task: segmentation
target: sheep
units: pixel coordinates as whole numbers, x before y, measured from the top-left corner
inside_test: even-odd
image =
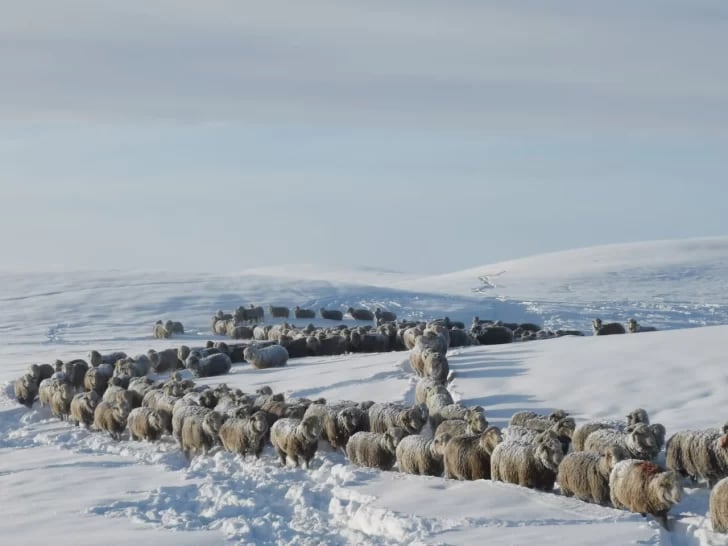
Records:
[[[297,319],[313,319],[316,315],[314,310],[301,308],[297,305],[294,309],[294,317]]]
[[[728,478],[724,478],[717,483],[711,490],[709,505],[711,524],[714,532],[720,533],[724,533],[728,532]]]
[[[173,433],[172,422],[172,416],[174,405],[177,399],[161,390],[153,389],[143,395],[142,403],[142,407],[148,407],[156,410],[159,414],[163,424],[165,433]]]
[[[492,457],[495,449],[502,442],[502,434],[498,427],[491,426],[478,435],[457,436],[450,439],[445,445],[443,458],[445,477],[462,480],[491,479],[491,473]]]
[[[231,418],[225,421],[219,431],[219,436],[224,449],[231,452],[243,455],[252,454],[257,458],[259,458],[265,444],[265,439],[268,428],[268,423],[265,414],[259,410],[250,417],[240,418]]]
[[[165,323],[165,328],[169,334],[169,336],[180,334],[184,334],[184,328],[182,323],[178,321],[167,320]]]
[[[409,354],[409,358],[410,364],[414,372],[419,376],[431,377],[443,383],[447,377],[447,372],[442,379],[444,369],[449,373],[449,367],[445,355],[449,346],[449,342],[444,336],[431,330],[429,330],[417,337],[414,345]]]
[[[395,322],[397,317],[395,313],[388,311],[383,311],[378,307],[375,309],[374,316],[377,320],[377,324],[388,322]]]
[[[304,468],[308,469],[311,460],[315,454],[318,445],[318,441],[322,431],[322,424],[320,418],[315,415],[310,415],[302,419],[286,418],[278,419],[272,426],[270,430],[270,440],[278,455],[282,465],[286,466],[286,457],[290,458],[297,467],[300,459],[302,459]]]
[[[131,380],[128,386],[128,390],[136,392],[140,394],[142,398],[144,397],[147,392],[153,388],[155,384],[153,380],[146,376],[142,377],[138,377]]]
[[[351,436],[346,446],[346,453],[349,460],[356,465],[384,470],[391,470],[397,460],[396,449],[403,438],[407,436],[407,432],[400,427],[394,427],[384,432],[358,432]]]
[[[130,410],[142,405],[143,397],[141,394],[136,391],[129,390],[118,385],[110,384],[102,396],[102,400],[110,403],[113,405],[127,405]]]
[[[50,401],[50,406],[51,412],[54,416],[63,420],[67,419],[70,413],[70,406],[74,396],[74,390],[72,385],[68,382],[58,382],[53,385]]]
[[[114,440],[120,440],[121,436],[126,427],[128,414],[130,410],[128,406],[122,405],[116,405],[102,400],[97,405],[94,412],[94,420],[93,424],[96,429],[108,432]]]
[[[450,434],[442,434],[432,439],[428,439],[421,435],[411,435],[403,437],[396,448],[396,457],[398,468],[401,472],[418,475],[441,476],[444,470],[443,458],[445,447],[451,438]]]
[[[619,448],[613,447],[602,454],[581,451],[569,453],[564,457],[559,465],[557,479],[562,494],[568,497],[574,496],[582,501],[605,505],[610,503],[609,479],[612,468],[622,458]]]
[[[30,372],[17,379],[14,383],[14,394],[17,401],[22,404],[30,408],[39,392],[39,383],[34,375]]]
[[[153,337],[156,339],[166,339],[171,337],[172,333],[166,329],[164,324],[162,320],[157,320],[153,327]]]
[[[347,350],[347,342],[344,336],[337,334],[330,335],[324,335],[318,338],[318,350],[317,354],[323,356],[331,356],[344,354]]]
[[[424,377],[419,379],[415,390],[415,404],[425,404],[428,396],[432,392],[442,394],[450,393],[444,385],[430,377]]]
[[[519,412],[513,415],[510,421],[512,423],[522,423],[521,425],[515,424],[510,425],[506,430],[508,436],[512,437],[516,435],[521,436],[524,441],[531,441],[538,433],[550,430],[556,434],[562,446],[562,450],[565,455],[568,452],[576,426],[573,417],[566,417],[567,413],[562,410],[557,410],[547,417],[536,414],[532,417],[527,416],[533,412]]]
[[[88,428],[93,424],[95,409],[101,399],[98,393],[92,390],[74,395],[70,405],[70,420],[77,426],[81,424]]]
[[[422,335],[424,331],[423,327],[417,326],[413,326],[404,329],[401,334],[402,340],[404,345],[407,350],[412,350],[415,346],[418,337]]]
[[[334,450],[344,449],[350,437],[357,432],[365,421],[365,411],[359,407],[343,404],[334,404],[330,405],[313,403],[307,407],[304,417],[311,415],[316,415],[321,419],[322,425],[322,435]]]
[[[671,471],[667,471],[653,463],[637,459],[626,459],[616,463],[610,474],[609,482],[612,505],[616,508],[643,514],[651,514],[669,531],[667,513],[672,506],[680,501],[682,494],[678,473]]]
[[[502,442],[496,446],[491,455],[491,479],[546,491],[552,490],[554,485],[559,465],[563,457],[561,445],[555,434],[548,431],[540,434],[535,443]]]
[[[652,332],[657,331],[657,328],[650,326],[643,326],[638,323],[634,318],[630,318],[628,322],[628,330],[630,333],[647,332]]]
[[[230,338],[235,339],[253,339],[253,329],[246,325],[245,325],[232,322],[227,324],[227,334]]]
[[[617,446],[623,453],[623,458],[650,460],[657,456],[657,441],[652,431],[643,423],[638,423],[628,428],[625,432],[615,429],[601,429],[593,432],[585,439],[584,450],[603,454],[613,446]]]
[[[472,412],[468,415],[468,419],[448,419],[441,422],[434,431],[434,436],[447,435],[453,438],[458,436],[471,435],[478,435],[484,432],[487,428],[489,423],[485,418],[484,414],[480,412]]]
[[[728,476],[728,423],[721,430],[713,429],[680,431],[672,435],[667,443],[666,452],[666,466],[681,475],[690,477],[694,482],[704,478],[711,488],[721,479]]]
[[[481,327],[472,333],[480,345],[491,345],[512,343],[514,340],[514,335],[512,330],[504,326],[495,326]]]
[[[127,357],[127,354],[124,352],[114,352],[107,354],[103,355],[95,350],[89,351],[89,361],[92,367],[97,367],[102,364],[109,364],[113,365],[119,360]]]
[[[545,430],[555,423],[569,415],[565,410],[558,409],[547,416],[528,410],[517,412],[512,415],[509,421],[509,426],[517,425],[522,426],[536,430],[541,431]]]
[[[452,348],[463,347],[473,345],[475,339],[464,329],[457,328],[450,330],[450,342],[449,347]]]
[[[282,345],[271,345],[266,347],[262,347],[255,345],[250,345],[245,349],[244,354],[246,360],[256,369],[263,369],[275,367],[281,367],[285,365],[289,357],[287,350]]]
[[[289,308],[284,306],[277,306],[269,305],[269,312],[272,318],[289,318],[290,314]]]
[[[228,320],[219,320],[214,323],[213,330],[213,334],[220,335],[227,335],[228,331]]]
[[[230,357],[223,353],[217,353],[204,358],[199,358],[196,354],[192,354],[187,358],[186,367],[192,372],[195,377],[208,377],[221,375],[225,375],[230,371],[232,364]]]
[[[602,335],[625,334],[626,330],[622,324],[617,322],[608,323],[604,324],[600,318],[592,320],[592,328],[595,335]]]
[[[396,427],[400,427],[410,434],[414,434],[419,433],[427,421],[428,417],[428,411],[426,407],[419,406],[409,407],[403,405],[391,403],[378,403],[371,406],[368,411],[370,430],[373,432],[385,433],[389,428]]]
[[[127,357],[116,362],[114,371],[115,375],[125,375],[131,378],[141,377],[145,376],[151,371],[152,363],[148,355],[144,354],[139,354],[133,358]]]
[[[353,352],[369,353],[382,352],[386,352],[390,351],[390,340],[386,335],[379,333],[361,333],[357,331],[353,331],[350,335],[350,342]]]
[[[343,321],[343,313],[339,310],[328,310],[324,308],[320,308],[319,312],[322,319],[338,321]]]
[[[43,380],[49,378],[53,375],[54,371],[54,367],[49,364],[32,364],[29,368],[28,373],[32,374],[38,384]]]
[[[354,320],[365,321],[374,321],[374,314],[372,311],[363,308],[355,309],[352,307],[347,308],[347,312]]]
[[[85,375],[89,368],[89,366],[87,362],[81,359],[74,359],[63,364],[63,370],[68,380],[76,392],[84,389],[84,381]]]
[[[594,431],[602,429],[616,429],[624,432],[630,426],[638,423],[642,423],[649,425],[649,417],[646,411],[641,408],[637,408],[628,414],[625,420],[615,420],[593,421],[581,424],[576,428],[572,437],[573,447],[575,451],[582,451],[587,437]]]
[[[173,348],[157,351],[150,349],[147,354],[150,361],[152,371],[159,374],[160,373],[170,372],[184,367],[178,357],[178,350]]]
[[[144,407],[138,407],[131,410],[127,419],[127,426],[132,440],[156,441],[160,438],[165,429],[164,419],[160,413],[152,408]]]
[[[190,414],[185,417],[181,425],[180,438],[180,446],[185,455],[188,459],[198,453],[206,454],[215,446],[219,439],[219,431],[225,419],[222,414],[206,408],[202,408],[207,412]]]
[[[447,407],[454,404],[453,399],[449,392],[439,392],[431,391],[426,400],[426,405],[428,412],[428,416],[431,428],[435,430],[440,423],[445,419],[440,413]]]
[[[304,337],[299,337],[295,338],[283,333],[279,338],[278,343],[285,348],[289,355],[289,358],[299,358],[309,356],[312,354],[309,348],[308,338]]]

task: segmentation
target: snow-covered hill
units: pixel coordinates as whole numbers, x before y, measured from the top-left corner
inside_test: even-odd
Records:
[[[42,407],[29,410],[14,403],[10,384],[30,363],[85,356],[89,349],[139,351],[207,340],[211,313],[247,303],[337,307],[382,305],[405,317],[493,318],[535,321],[587,330],[592,317],[623,321],[630,316],[668,330],[637,335],[556,339],[493,347],[472,347],[449,352],[450,365],[457,375],[450,387],[458,400],[483,406],[491,423],[503,426],[513,411],[567,409],[579,421],[597,417],[620,417],[636,407],[643,407],[671,433],[682,428],[715,426],[725,422],[725,346],[728,326],[684,327],[728,324],[728,238],[616,245],[539,256],[437,277],[418,278],[386,272],[322,272],[310,267],[296,277],[295,266],[227,275],[160,272],[0,273],[0,458],[0,535],[22,544],[47,544],[49,535],[73,544],[128,544],[131,540],[164,544],[214,544],[232,540],[246,544],[528,544],[728,544],[728,538],[713,534],[706,519],[708,491],[692,488],[674,511],[677,527],[671,535],[637,515],[504,484],[451,481],[355,468],[341,454],[321,451],[309,471],[280,467],[270,449],[256,462],[221,453],[187,462],[171,441],[149,444],[120,441],[56,421]],[[293,396],[412,402],[415,383],[404,352],[297,359],[281,370],[256,370],[237,364],[224,381],[247,391],[266,384]],[[151,324],[159,317],[183,321],[188,333],[178,340],[152,340]]]

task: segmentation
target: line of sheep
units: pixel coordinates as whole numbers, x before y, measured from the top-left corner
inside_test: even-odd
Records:
[[[259,456],[269,441],[284,465],[287,459],[308,466],[322,439],[335,450],[344,450],[351,463],[375,468],[459,479],[493,479],[551,492],[557,482],[561,493],[586,501],[653,515],[667,528],[667,512],[681,497],[680,475],[694,481],[705,480],[712,489],[709,506],[714,531],[728,532],[728,429],[677,432],[666,442],[666,470],[654,462],[665,443],[666,432],[661,424],[650,424],[645,410],[635,410],[624,420],[577,423],[561,409],[546,417],[529,411],[515,413],[504,431],[488,424],[483,407],[469,407],[455,402],[447,388],[450,371],[446,354],[453,330],[443,321],[436,321],[403,336],[413,371],[419,376],[413,405],[286,398],[266,387],[252,394],[222,385],[215,387],[200,386],[176,372],[182,362],[205,375],[201,362],[220,363],[229,371],[230,354],[257,351],[281,346],[228,348],[224,343],[194,351],[184,346],[130,358],[124,353],[101,354],[93,350],[89,355],[90,365],[81,359],[33,366],[14,384],[18,401],[31,407],[36,397],[57,417],[100,430],[119,440],[127,429],[131,439],[153,441],[170,433],[188,456],[207,452],[217,445],[236,453]],[[146,375],[151,372],[173,372],[167,381],[154,382]]]

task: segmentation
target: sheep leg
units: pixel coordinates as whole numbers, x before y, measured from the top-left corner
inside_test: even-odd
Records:
[[[281,449],[277,449],[277,452],[282,465],[283,466],[285,467],[286,465],[286,453],[282,450]]]
[[[671,531],[667,516],[667,511],[663,511],[655,515],[655,517],[657,520],[663,527],[666,531]]]

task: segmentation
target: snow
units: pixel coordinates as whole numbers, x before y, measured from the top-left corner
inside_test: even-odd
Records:
[[[429,318],[446,315],[469,322],[472,316],[539,322],[587,330],[593,317],[625,322],[631,316],[661,331],[633,335],[568,337],[508,345],[454,349],[448,355],[455,378],[449,387],[457,401],[484,406],[490,423],[503,427],[513,412],[526,409],[544,413],[563,407],[579,422],[601,418],[620,419],[639,406],[669,431],[720,426],[725,420],[725,356],[728,238],[613,245],[533,257],[432,278],[364,270],[302,268],[260,269],[233,274],[200,274],[157,272],[0,273],[0,487],[0,535],[22,544],[47,544],[50,533],[67,543],[252,544],[558,544],[728,544],[728,538],[710,531],[707,488],[692,486],[671,513],[677,518],[674,531],[668,534],[649,518],[560,496],[489,481],[464,482],[353,467],[342,455],[322,448],[308,470],[280,466],[270,446],[258,461],[219,451],[187,461],[169,437],[155,443],[121,441],[58,421],[37,404],[29,410],[12,400],[12,382],[32,363],[86,356],[89,350],[138,352],[217,339],[207,333],[211,314],[247,303],[336,308],[380,305],[405,317]],[[265,384],[290,395],[336,399],[413,402],[415,383],[405,352],[294,359],[283,369],[256,370],[236,363],[228,377],[199,380],[212,385],[221,381],[249,392]],[[172,340],[152,340],[152,325],[158,317],[183,321],[187,334]],[[485,275],[492,287],[483,290]]]

